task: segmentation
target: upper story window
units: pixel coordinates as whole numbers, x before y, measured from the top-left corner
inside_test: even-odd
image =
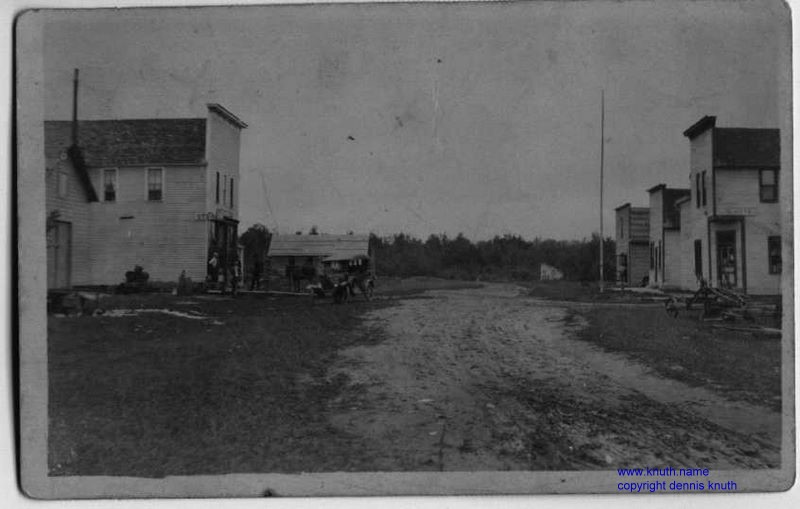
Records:
[[[147,168],[147,201],[161,201],[163,197],[163,168]]]
[[[220,173],[216,171],[216,198],[215,203],[219,204],[220,200]]]
[[[617,220],[617,237],[620,238],[624,238],[624,222],[622,217],[618,217]]]
[[[771,170],[759,170],[759,193],[761,202],[778,202],[778,174],[777,170],[769,169]]]
[[[222,179],[223,183],[222,196],[222,201],[223,207],[227,205],[226,201],[227,191],[227,176],[223,175]]]
[[[706,206],[707,204],[707,192],[706,175],[706,171],[703,171],[701,177],[701,198],[702,206]]]
[[[63,198],[67,196],[68,188],[68,177],[67,172],[59,171],[57,177],[58,177],[57,184],[57,191],[58,197]]]
[[[103,169],[103,200],[107,202],[112,202],[116,201],[117,191],[117,169]]]
[[[701,203],[701,197],[700,180],[701,176],[699,172],[695,176],[695,189],[696,207],[700,209]]]
[[[229,191],[230,195],[229,201],[229,205],[232,209],[234,206],[234,180],[232,177],[230,180],[230,187]]]

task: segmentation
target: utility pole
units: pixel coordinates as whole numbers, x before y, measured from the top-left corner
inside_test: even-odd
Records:
[[[604,168],[604,89],[601,89],[601,142],[600,175],[600,227],[599,250],[599,274],[600,278],[599,283],[599,287],[601,294],[604,290],[604,268],[603,241],[604,237],[603,218],[603,190]]]
[[[71,138],[72,146],[76,147],[78,143],[78,93],[79,71],[76,67],[74,70],[73,85],[73,108],[72,115]]]

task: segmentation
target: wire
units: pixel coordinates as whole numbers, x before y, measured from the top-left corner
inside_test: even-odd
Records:
[[[272,209],[268,196],[266,183],[264,173],[259,173],[261,177],[263,194],[270,216],[274,223],[275,229],[275,233],[278,233],[279,229],[277,219]]]

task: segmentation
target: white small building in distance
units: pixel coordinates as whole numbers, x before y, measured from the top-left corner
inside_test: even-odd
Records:
[[[552,266],[542,263],[540,266],[540,280],[559,280],[563,279],[563,272],[556,268]]]

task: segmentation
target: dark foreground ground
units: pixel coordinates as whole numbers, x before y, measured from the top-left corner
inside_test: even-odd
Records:
[[[755,468],[777,466],[778,450],[774,435],[746,427],[758,413],[770,427],[780,407],[780,341],[747,333],[717,330],[687,314],[671,320],[659,306],[550,306],[513,290],[512,285],[481,285],[418,279],[384,282],[377,300],[339,305],[297,297],[133,296],[110,297],[104,305],[113,310],[104,316],[51,317],[49,321],[50,448],[49,463],[51,475],[127,475],[151,477],[199,473],[402,470],[534,470],[604,468],[662,461],[692,466]],[[719,413],[729,402],[742,412],[732,416]],[[706,403],[698,407],[687,406],[682,398]]]

